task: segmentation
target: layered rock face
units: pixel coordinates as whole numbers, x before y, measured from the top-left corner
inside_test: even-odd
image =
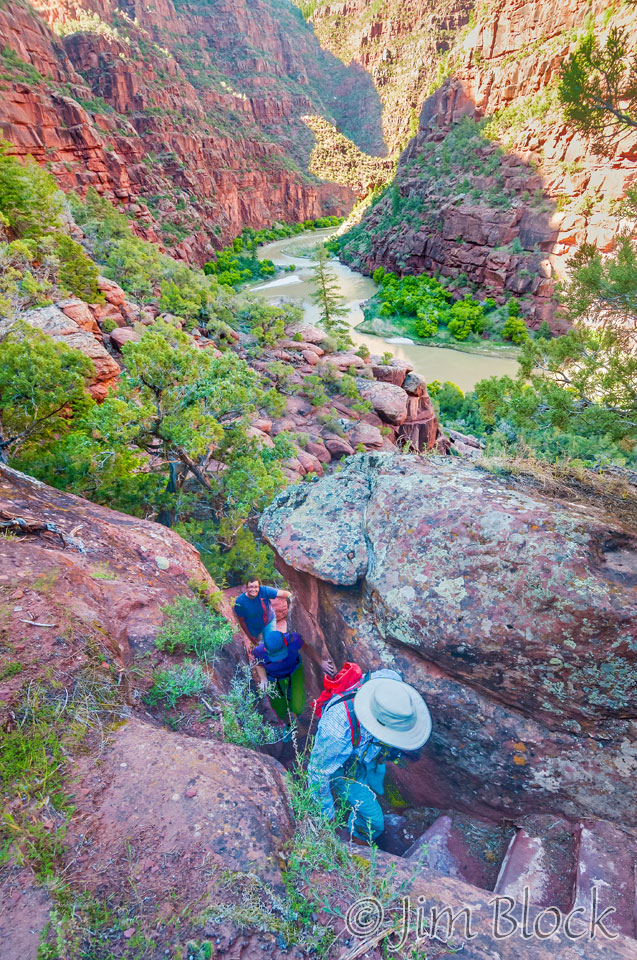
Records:
[[[343,470],[313,486],[285,490],[264,516],[262,529],[296,595],[289,622],[305,635],[326,642],[337,663],[354,659],[366,670],[390,664],[423,693],[432,711],[435,729],[423,758],[415,768],[395,773],[401,789],[412,802],[494,817],[541,811],[609,819],[635,832],[635,664],[637,573],[635,533],[602,512],[561,503],[512,486],[477,469],[430,458],[424,461],[394,454],[373,454],[350,460]]]
[[[418,132],[401,157],[394,187],[365,217],[362,230],[345,248],[344,259],[370,272],[380,264],[399,273],[437,272],[476,283],[481,294],[502,301],[511,295],[520,298],[531,328],[548,319],[556,332],[554,282],[567,274],[566,262],[579,245],[587,241],[608,252],[618,231],[626,227],[613,205],[637,176],[637,135],[623,137],[610,158],[594,157],[587,142],[564,123],[554,92],[561,65],[592,23],[602,44],[611,26],[626,27],[634,41],[634,14],[627,6],[607,14],[606,4],[572,1],[565,3],[506,1],[478,5],[472,13],[456,11],[460,27],[439,40],[432,60],[449,79],[430,97],[431,64],[414,87],[413,100],[421,114]],[[388,84],[401,86],[406,68],[402,59],[428,15],[425,3],[406,6],[399,15],[387,1],[362,35],[350,32],[344,50],[368,63],[373,50],[376,63],[390,64]],[[320,6],[313,17],[319,34],[332,48],[345,29],[341,5]],[[465,124],[460,138],[452,129],[459,121]],[[386,109],[393,116],[390,100],[381,91]],[[487,125],[473,125],[482,118],[492,118]]]
[[[63,188],[84,190],[89,186],[118,201],[137,221],[139,233],[170,248],[176,254],[201,263],[245,226],[264,227],[277,220],[296,222],[348,211],[354,199],[351,190],[307,175],[313,136],[300,118],[306,114],[320,114],[338,125],[365,149],[384,152],[380,126],[380,103],[371,81],[360,67],[349,68],[321,50],[311,31],[291,7],[283,9],[267,0],[249,4],[241,0],[212,5],[173,5],[171,0],[152,6],[106,0],[97,3],[43,2],[36,5],[40,13],[16,0],[0,10],[0,34],[4,49],[2,67],[5,85],[0,112],[0,128],[20,155],[29,153],[50,166]],[[357,105],[354,118],[339,114],[341,87]]]
[[[364,0],[319,0],[310,18],[321,44],[347,63],[358,63],[371,75],[383,105],[383,130],[386,141],[392,151],[399,149],[414,133],[413,126],[430,87],[436,83],[440,55],[449,49],[456,35],[468,26],[474,5],[472,0],[448,0],[444,3],[427,0],[382,0],[372,4]]]

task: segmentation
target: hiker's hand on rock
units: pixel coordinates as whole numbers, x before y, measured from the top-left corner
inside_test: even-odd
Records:
[[[334,663],[330,656],[327,658],[322,660],[321,665],[322,669],[324,673],[331,677],[335,675],[337,671]]]

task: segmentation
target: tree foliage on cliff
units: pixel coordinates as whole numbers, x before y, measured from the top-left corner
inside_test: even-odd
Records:
[[[23,163],[10,154],[11,144],[0,138],[0,211],[4,223],[17,237],[36,238],[45,234],[54,233],[61,229],[63,206],[62,196],[52,176],[35,162],[29,155]]]
[[[0,316],[12,317],[31,308],[50,304],[56,295],[65,296],[71,294],[92,303],[104,301],[97,283],[98,269],[80,245],[69,236],[64,216],[64,199],[52,176],[29,157],[23,162],[10,154],[11,145],[0,137]]]
[[[614,152],[618,136],[630,129],[637,129],[637,51],[628,56],[629,36],[627,29],[612,28],[604,46],[599,44],[594,34],[587,35],[563,67],[559,88],[559,96],[564,108],[565,118],[592,139],[594,150],[601,155]]]
[[[40,346],[41,363],[34,363],[27,348],[17,353],[6,374],[19,384],[22,397],[50,389],[49,408],[61,392],[65,414],[76,396],[73,421],[60,410],[54,428],[40,429],[37,423],[43,408],[33,403],[21,419],[9,419],[2,429],[25,431],[25,437],[11,463],[52,484],[135,515],[159,517],[195,541],[217,576],[241,577],[255,560],[263,567],[266,562],[251,533],[252,521],[285,483],[279,462],[292,453],[285,435],[276,437],[274,448],[261,447],[248,433],[250,417],[258,408],[280,413],[280,399],[274,390],[263,390],[259,377],[243,360],[228,352],[218,356],[197,347],[184,332],[161,320],[146,331],[139,342],[123,346],[125,365],[118,391],[96,406],[83,392],[82,378],[89,362],[78,352],[59,347],[42,334],[32,340]],[[0,396],[10,412],[18,403],[2,378]],[[58,377],[59,393],[52,390]]]
[[[591,246],[583,245],[569,262],[570,279],[562,291],[563,309],[575,325],[566,335],[552,339],[526,340],[521,351],[519,376],[483,380],[476,387],[476,396],[480,406],[481,423],[473,425],[474,431],[514,445],[522,443],[537,455],[549,459],[572,457],[593,465],[606,460],[633,465],[637,461],[637,250],[629,235],[620,236],[614,254],[604,258]]]
[[[0,460],[6,463],[9,457],[18,457],[23,449],[54,441],[68,430],[71,417],[83,414],[92,404],[85,385],[93,372],[93,363],[80,352],[54,341],[43,333],[24,324],[15,324],[0,341]]]

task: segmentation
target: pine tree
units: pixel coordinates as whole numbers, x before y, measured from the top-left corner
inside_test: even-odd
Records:
[[[629,38],[627,30],[612,28],[604,46],[600,46],[592,32],[584,39],[563,67],[559,88],[559,96],[564,108],[565,118],[586,135],[592,137],[594,151],[600,154],[609,154],[614,151],[618,137],[631,129],[637,129],[637,52],[630,59],[627,54]]]
[[[345,304],[345,298],[340,295],[338,280],[329,266],[329,255],[325,246],[320,244],[317,248],[314,260],[315,268],[311,278],[316,288],[312,298],[314,303],[318,305],[322,324],[327,333],[336,337],[338,349],[345,349],[351,347],[353,343],[349,335],[349,329],[344,319],[348,315],[349,311]]]

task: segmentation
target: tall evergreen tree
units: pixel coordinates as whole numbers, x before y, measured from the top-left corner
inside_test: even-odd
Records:
[[[312,298],[314,303],[318,305],[322,324],[327,333],[335,337],[339,349],[351,347],[353,343],[349,334],[349,329],[344,319],[349,311],[345,304],[345,298],[340,294],[338,281],[329,265],[329,255],[325,245],[319,245],[316,250],[314,261],[315,265],[312,280],[316,288]]]

